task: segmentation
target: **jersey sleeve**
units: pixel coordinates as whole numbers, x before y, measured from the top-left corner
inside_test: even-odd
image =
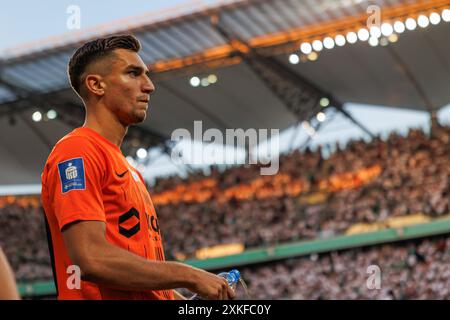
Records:
[[[85,220],[106,221],[102,197],[102,187],[105,171],[105,160],[101,152],[94,143],[83,137],[72,137],[58,143],[52,153],[51,159],[46,166],[46,178],[43,182],[44,186],[47,190],[60,229],[69,224],[76,221]]]

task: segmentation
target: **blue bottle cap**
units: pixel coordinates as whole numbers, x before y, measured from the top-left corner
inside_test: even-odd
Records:
[[[234,269],[230,271],[229,274],[235,279],[234,282],[235,282],[239,281],[240,277],[240,272],[236,269]]]

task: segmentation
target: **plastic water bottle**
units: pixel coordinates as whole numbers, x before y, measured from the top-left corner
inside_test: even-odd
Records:
[[[240,273],[237,269],[233,269],[232,271],[219,273],[218,276],[222,277],[227,280],[229,286],[234,290],[235,290],[236,286],[240,279]],[[194,294],[190,299],[191,300],[200,300],[201,298],[198,294]]]

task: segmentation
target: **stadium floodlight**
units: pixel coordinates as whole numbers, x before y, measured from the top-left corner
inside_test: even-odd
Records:
[[[430,23],[428,17],[424,15],[420,15],[417,20],[418,24],[421,28],[426,28]]]
[[[323,112],[319,112],[316,116],[317,120],[320,122],[324,122],[326,119],[326,114]]]
[[[132,147],[137,148],[141,143],[140,139],[136,138],[132,138],[130,142]]]
[[[310,43],[306,42],[304,43],[302,43],[300,47],[301,52],[306,55],[310,54],[312,51],[312,47]]]
[[[353,44],[357,42],[358,38],[357,34],[354,32],[351,32],[347,33],[346,37],[347,41],[351,44]]]
[[[381,32],[385,37],[389,37],[394,31],[392,25],[389,23],[383,23],[381,27]]]
[[[210,85],[210,81],[209,83],[208,78],[202,78],[201,81],[201,86],[206,87]]]
[[[191,78],[190,81],[191,86],[196,87],[198,87],[200,84],[200,78],[199,78],[195,76]]]
[[[210,75],[209,75],[207,79],[208,79],[209,83],[214,84],[216,83],[218,79],[216,75],[212,74]]]
[[[369,44],[373,47],[374,47],[378,46],[379,42],[378,38],[374,37],[370,37],[369,42]]]
[[[51,109],[47,112],[47,118],[51,120],[55,119],[57,116],[57,112],[55,110]]]
[[[320,103],[321,107],[328,107],[330,103],[330,100],[328,98],[324,97],[322,99],[321,97]]]
[[[431,24],[436,25],[440,23],[441,21],[441,17],[438,13],[434,12],[432,14],[431,12],[429,19]]]
[[[323,42],[324,43],[324,47],[328,49],[330,49],[334,48],[335,44],[334,39],[330,37],[326,37]]]
[[[376,26],[374,26],[370,28],[370,36],[373,38],[377,38],[381,37],[381,29],[378,27]]]
[[[291,54],[289,57],[289,62],[292,64],[298,64],[300,61],[300,59],[298,55],[296,54]]]
[[[379,40],[379,44],[382,46],[386,46],[390,43],[389,42],[388,38],[384,37]]]
[[[146,158],[148,153],[146,149],[142,148],[141,148],[137,150],[137,153],[136,153],[139,159],[144,159]]]
[[[38,122],[42,120],[42,116],[41,112],[37,111],[32,114],[32,119],[34,122]]]
[[[392,43],[396,43],[398,40],[398,35],[394,33],[395,34],[390,35],[388,38],[388,40]]]
[[[369,39],[370,35],[368,30],[364,28],[363,28],[358,31],[358,37],[360,41],[367,41]]]
[[[446,9],[442,11],[442,18],[445,22],[449,22],[450,20],[450,10],[448,9]]]
[[[412,18],[408,18],[405,23],[407,29],[411,31],[415,30],[417,26],[417,24],[416,20]]]
[[[344,46],[346,44],[346,40],[344,36],[342,35],[337,35],[335,38],[335,42],[337,46]]]
[[[394,23],[394,28],[395,32],[400,34],[404,32],[406,28],[405,29],[405,24],[402,22],[400,21],[398,21]]]
[[[316,61],[318,58],[318,54],[316,52],[312,52],[307,56],[310,61]]]
[[[318,52],[322,51],[323,47],[323,45],[322,41],[318,40],[314,40],[316,41],[313,41],[312,46],[314,50]]]

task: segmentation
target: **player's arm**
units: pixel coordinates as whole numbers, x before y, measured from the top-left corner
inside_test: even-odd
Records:
[[[10,266],[4,254],[2,249],[0,247],[0,284],[1,282],[0,291],[0,300],[19,300],[20,298],[16,285],[14,275]]]
[[[177,262],[167,262],[148,260],[112,244],[106,238],[106,227],[103,221],[77,221],[64,227],[62,231],[65,243],[72,262],[80,267],[82,279],[88,281],[124,290],[160,290],[180,288],[186,288],[208,299],[223,299],[234,298],[234,292],[228,285],[226,280],[214,274]]]

